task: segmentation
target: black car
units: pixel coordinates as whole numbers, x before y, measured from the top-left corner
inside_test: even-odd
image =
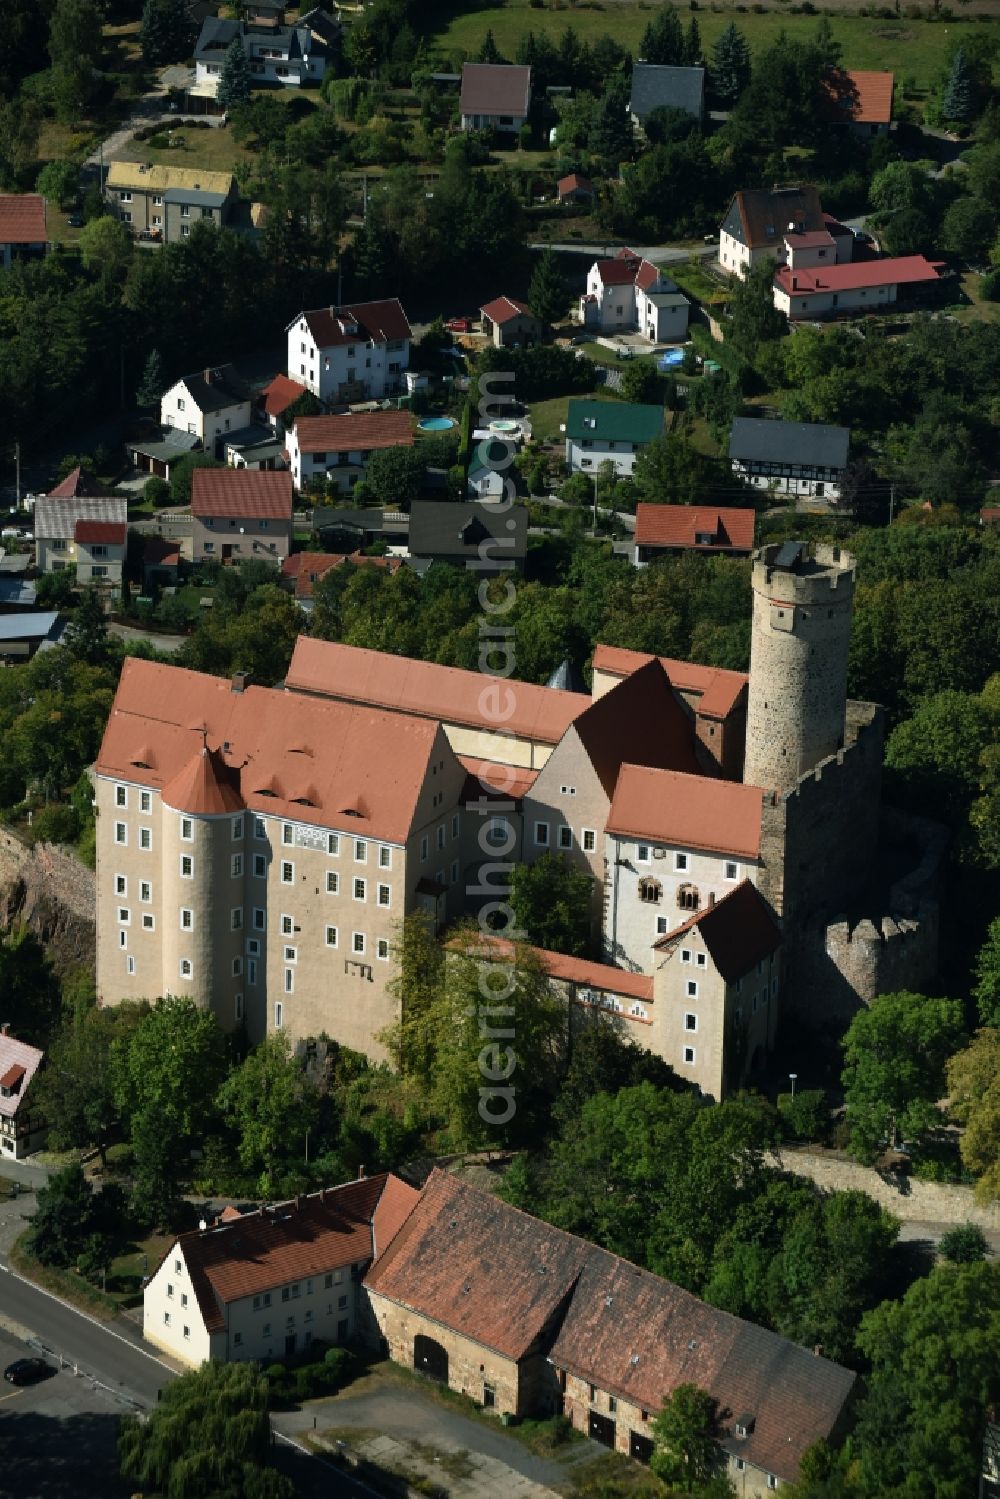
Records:
[[[15,1385],[27,1385],[42,1379],[52,1372],[51,1367],[44,1358],[22,1358],[9,1365],[4,1372],[4,1379]]]
[[[67,223],[69,227],[80,228],[84,227],[84,220],[82,214],[75,213],[68,216]]]

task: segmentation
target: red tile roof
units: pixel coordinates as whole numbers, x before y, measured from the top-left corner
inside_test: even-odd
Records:
[[[103,497],[104,491],[98,480],[84,473],[81,467],[77,466],[58,484],[49,493],[49,498],[64,499],[82,497]]]
[[[74,540],[79,543],[88,544],[101,543],[115,545],[125,545],[127,527],[123,524],[82,519],[77,521],[74,530]]]
[[[801,232],[787,231],[784,236],[786,243],[794,248],[808,248],[833,246],[835,242],[833,234],[827,229]]]
[[[578,986],[649,1002],[653,1000],[653,977],[544,949],[525,945],[524,951],[534,956],[545,973],[551,978]],[[485,934],[477,934],[471,945],[461,937],[451,939],[446,946],[457,951],[467,951],[474,955],[482,953],[488,961],[510,961],[517,950],[512,942]]]
[[[33,194],[16,195],[2,194],[0,198],[0,244],[20,245],[27,244],[43,244],[47,242],[46,212],[46,201],[41,195]]]
[[[636,509],[635,542],[639,545],[694,548],[701,550],[740,550],[749,552],[753,548],[755,512],[749,508],[701,507],[640,503]],[[710,536],[710,541],[698,541],[700,536]]]
[[[587,177],[577,173],[572,173],[557,181],[557,190],[559,197],[576,192],[593,195],[593,182]]]
[[[397,1178],[382,1174],[252,1212],[209,1229],[182,1234],[167,1253],[166,1259],[182,1251],[207,1329],[215,1332],[225,1328],[224,1306],[243,1298],[374,1258],[373,1225],[389,1183],[394,1183],[383,1221],[388,1242],[420,1195]]]
[[[372,703],[410,715],[486,728],[549,744],[557,743],[571,722],[591,705],[587,694],[573,693],[513,680],[505,681],[474,672],[387,654],[378,651],[299,636],[285,682],[290,689],[361,703]]]
[[[177,811],[203,816],[211,816],[242,811],[244,806],[236,779],[218,753],[202,746],[162,789],[162,798],[165,805]]]
[[[410,339],[412,335],[406,315],[398,298],[304,311],[295,321],[305,320],[319,348],[347,345],[367,338],[376,343]]]
[[[238,788],[242,804],[253,811],[394,843],[406,841],[433,753],[448,752],[434,718],[404,717],[371,707],[252,686],[236,692],[229,681],[174,666],[130,658],[124,663],[114,703],[96,763],[99,776],[136,780],[162,791],[180,777],[171,794],[218,797],[224,806],[229,800],[225,792],[207,789],[209,774]],[[199,783],[193,762],[207,744],[212,766],[201,766]]]
[[[749,880],[745,880],[714,906],[708,906],[653,944],[658,949],[665,949],[671,946],[685,933],[697,927],[722,978],[729,984],[744,976],[764,958],[774,953],[782,943],[781,932],[766,902]]]
[[[16,1084],[24,1077],[26,1070],[24,1066],[19,1064],[15,1064],[8,1068],[6,1072],[0,1078],[0,1088],[4,1088],[13,1089]]]
[[[682,849],[699,849],[756,860],[760,850],[761,821],[764,792],[759,788],[713,778],[631,764],[622,765],[606,826],[607,832]]]
[[[32,1079],[43,1059],[44,1053],[40,1050],[14,1038],[8,1034],[0,1034],[0,1086],[11,1088],[19,1081],[20,1085],[11,1097],[0,1096],[0,1117],[11,1118],[15,1116],[25,1097]]]
[[[458,761],[469,774],[463,793],[463,801],[474,802],[480,798],[519,801],[530,791],[540,771],[533,769],[496,763],[481,757],[457,755]]]
[[[195,468],[192,475],[191,512],[195,517],[229,517],[250,520],[264,519],[291,522],[293,505],[293,484],[289,471],[219,468]]]
[[[501,116],[521,117],[528,114],[531,97],[531,67],[518,65],[465,63],[462,72],[460,99],[460,111],[462,115]]]
[[[284,559],[281,569],[282,574],[286,579],[295,581],[294,596],[298,599],[312,597],[315,583],[321,580],[329,571],[346,563],[356,566],[371,566],[393,573],[403,564],[399,557],[369,557],[357,551],[350,554],[310,552],[295,553]]]
[[[178,543],[166,537],[149,536],[144,540],[143,551],[143,561],[145,566],[174,567],[179,565],[180,557],[180,548]]]
[[[306,391],[306,387],[282,374],[277,374],[261,392],[263,408],[267,416],[277,418]]]
[[[879,71],[838,70],[824,85],[826,97],[826,112],[831,118],[871,124],[889,124],[892,118],[894,79],[893,72]]]
[[[593,670],[609,675],[628,676],[650,660],[658,658],[675,691],[698,698],[697,709],[699,715],[723,719],[738,706],[741,697],[746,691],[749,679],[746,674],[661,657],[655,658],[640,652],[600,644],[595,647]]]
[[[481,314],[495,324],[500,325],[517,317],[533,315],[529,306],[526,302],[503,295],[480,307]]]
[[[414,445],[413,420],[408,411],[363,412],[344,415],[299,417],[293,425],[300,452],[340,452],[363,451]]]
[[[980,508],[980,519],[985,523],[996,523],[1000,522],[1000,507],[992,507],[988,506]]]
[[[890,285],[906,285],[937,281],[943,262],[930,262],[922,254],[827,266],[792,269],[786,266],[777,271],[775,279],[783,291],[794,297],[809,296]]]
[[[596,261],[599,276],[604,285],[616,285],[635,284],[642,266],[651,264],[629,250],[622,250],[613,258]]]
[[[690,717],[676,700],[665,672],[657,658],[652,658],[592,703],[572,725],[608,797],[612,798],[625,761],[641,760],[649,764],[689,773],[693,779],[702,773],[695,751],[694,731]]]

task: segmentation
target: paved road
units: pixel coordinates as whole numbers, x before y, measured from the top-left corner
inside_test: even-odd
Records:
[[[658,264],[685,262],[694,257],[701,259],[711,259],[716,255],[717,241],[689,248],[658,245],[648,246],[635,245],[629,246],[635,253]],[[585,254],[592,258],[596,256],[613,255],[619,247],[608,241],[582,243],[577,241],[564,243],[535,242],[528,246],[533,250],[551,249],[560,252]]]

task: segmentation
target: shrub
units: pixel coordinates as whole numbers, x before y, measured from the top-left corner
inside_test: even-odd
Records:
[[[1000,268],[988,272],[981,277],[979,285],[980,293],[984,299],[991,301],[1000,301]]]
[[[34,814],[32,822],[32,830],[35,840],[56,843],[73,843],[80,834],[80,818],[75,808],[67,804],[52,803]]]
[[[829,1116],[825,1093],[822,1089],[798,1091],[795,1095],[781,1094],[778,1099],[778,1109],[785,1138],[808,1141],[822,1141],[829,1131]]]
[[[944,1234],[939,1245],[941,1256],[955,1264],[971,1263],[985,1260],[989,1252],[989,1245],[981,1228],[974,1224],[968,1222],[961,1225],[957,1225]]]

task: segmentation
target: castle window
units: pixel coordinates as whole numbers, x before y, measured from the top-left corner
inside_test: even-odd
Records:
[[[327,851],[329,855],[334,856],[339,855],[340,847],[339,835],[335,834],[329,834],[327,841]]]
[[[544,847],[549,845],[549,823],[540,821],[535,823],[534,828],[534,840],[536,845]]]
[[[697,1018],[695,1014],[688,1012],[684,1018],[684,1029],[688,1032],[697,1032]]]
[[[116,894],[122,896],[127,895],[127,877],[118,873],[115,878],[115,884]]]
[[[736,881],[738,874],[738,866],[736,862],[730,861],[725,862],[725,879],[728,881]]]
[[[683,1049],[683,1059],[684,1063],[694,1065],[696,1058],[696,1053],[694,1047],[685,1046]]]
[[[638,843],[636,853],[637,862],[649,863],[650,859],[650,850],[648,845]]]
[[[127,808],[127,788],[123,785],[117,785],[115,789],[116,800],[115,805],[120,808]]]
[[[686,987],[686,992],[688,997],[696,998],[698,995],[698,983],[694,980],[688,980]]]
[[[335,871],[328,871],[326,877],[326,893],[335,894],[339,893],[339,874]]]
[[[639,899],[645,903],[658,903],[662,897],[662,887],[659,882],[654,879],[647,877],[639,880]]]
[[[587,852],[594,851],[596,846],[596,833],[592,830],[583,828],[581,841],[583,850]]]
[[[692,960],[692,953],[690,949],[682,948],[680,954],[681,964],[690,964]]]
[[[688,854],[677,851],[674,856],[674,870],[677,872],[685,872],[688,868]]]
[[[681,909],[693,912],[699,910],[700,900],[697,888],[689,884],[681,885],[678,891],[678,904]]]
[[[572,849],[573,843],[572,829],[562,824],[558,830],[558,845],[560,849]]]
[[[707,966],[707,954],[700,952],[696,954],[695,961],[697,967],[704,968]]]
[[[667,934],[667,919],[661,915],[656,918],[656,932],[658,936]]]

